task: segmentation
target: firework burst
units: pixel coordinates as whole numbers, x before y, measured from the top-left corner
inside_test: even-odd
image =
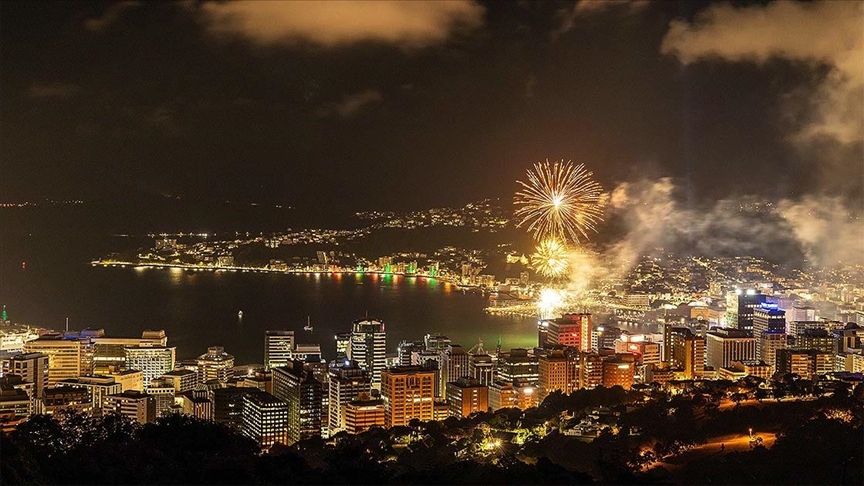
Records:
[[[596,225],[602,221],[603,205],[602,187],[592,179],[592,172],[586,170],[583,163],[575,166],[569,161],[558,161],[551,164],[548,160],[543,163],[536,163],[533,169],[527,172],[528,182],[517,181],[523,188],[515,194],[514,204],[520,206],[515,212],[515,216],[519,220],[518,227],[527,226],[528,231],[533,232],[535,240],[539,241],[551,238],[565,241],[569,239],[578,243],[581,239],[588,240],[588,232],[596,232]]]
[[[540,242],[531,258],[532,265],[539,274],[549,278],[557,278],[562,277],[567,274],[569,267],[569,263],[568,249],[561,241],[554,238],[550,238]]]

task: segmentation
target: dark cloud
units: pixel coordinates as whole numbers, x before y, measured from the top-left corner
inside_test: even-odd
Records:
[[[90,18],[84,21],[84,28],[92,32],[99,32],[103,31],[119,20],[127,11],[141,6],[141,2],[137,1],[120,1],[110,5],[99,18]]]
[[[66,83],[34,83],[28,88],[27,93],[29,97],[37,99],[66,99],[74,95],[80,89],[77,85]]]

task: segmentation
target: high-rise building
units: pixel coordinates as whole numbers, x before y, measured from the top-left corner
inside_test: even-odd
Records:
[[[224,351],[223,346],[211,346],[206,353],[197,358],[198,376],[199,383],[205,383],[210,380],[219,380],[226,382],[233,377],[234,357]]]
[[[290,439],[288,437],[289,405],[269,393],[250,388],[247,392],[241,395],[242,404],[241,419],[242,423],[241,430],[244,435],[254,440],[265,450],[277,443],[288,444]]]
[[[668,333],[669,339],[668,345],[669,349],[669,365],[674,369],[682,371],[682,375],[684,379],[690,380],[701,378],[704,372],[705,352],[705,339],[694,335],[690,329],[685,327],[672,327]]]
[[[425,349],[425,345],[423,341],[410,341],[402,340],[397,347],[397,358],[399,366],[410,366],[418,363],[412,362],[412,357],[414,353]]]
[[[274,396],[288,404],[288,440],[290,444],[322,434],[322,419],[326,420],[324,410],[324,392],[321,382],[316,379],[312,370],[306,367],[302,361],[294,360],[286,366],[273,369],[273,384]]]
[[[351,334],[350,332],[342,332],[344,333],[339,333],[334,336],[335,341],[336,353],[336,360],[340,360],[348,357],[349,349],[350,348]]]
[[[441,372],[439,377],[441,381],[440,390],[446,390],[446,384],[464,376],[470,376],[469,365],[470,356],[461,345],[455,344],[449,344],[441,356]]]
[[[795,336],[795,348],[800,349],[812,349],[832,353],[836,351],[836,338],[825,329],[805,329],[803,333]]]
[[[69,379],[58,382],[57,387],[75,387],[87,389],[91,404],[92,413],[96,416],[101,416],[106,399],[110,395],[116,395],[123,392],[121,384],[116,382],[114,378],[110,376],[94,375],[86,375],[73,379]]]
[[[771,370],[774,370],[776,366],[776,354],[777,350],[787,347],[787,335],[783,332],[770,332],[766,331],[761,333],[759,340],[757,351],[757,359],[762,361],[768,365]]]
[[[264,364],[266,369],[269,369],[281,366],[286,366],[288,362],[292,359],[292,354],[294,350],[295,340],[294,331],[288,330],[270,330],[265,331],[264,356]]]
[[[446,394],[451,416],[459,418],[467,417],[473,413],[478,412],[486,412],[489,408],[488,394],[489,388],[473,378],[467,377],[463,377],[455,381],[447,384]]]
[[[106,375],[112,377],[115,381],[121,385],[121,393],[129,390],[142,392],[144,388],[143,376],[143,372],[139,370],[123,370],[113,372]]]
[[[798,349],[793,349],[788,348],[776,350],[776,372],[783,374],[792,373],[806,379],[813,379],[815,376],[825,374],[833,371],[834,365],[834,358],[833,354],[816,350]]]
[[[582,351],[590,352],[592,348],[593,324],[591,314],[586,314],[566,314],[560,318],[541,321],[540,326],[545,329],[545,340],[539,343],[539,347],[563,346],[574,347]]]
[[[767,296],[760,293],[754,289],[737,289],[727,295],[727,327],[733,327],[740,330],[753,331],[753,321],[755,308],[767,301]]]
[[[160,377],[163,378],[175,388],[175,394],[181,393],[193,390],[198,386],[198,372],[187,369],[178,369],[167,372]]]
[[[496,381],[489,385],[488,394],[489,409],[494,411],[503,408],[518,408],[524,410],[538,405],[537,400],[538,395],[536,386],[527,384],[522,384],[510,382]]]
[[[152,346],[128,346],[124,348],[125,354],[125,363],[126,369],[138,370],[142,371],[144,382],[148,384],[153,380],[173,370],[174,368],[176,353],[176,348],[172,347]]]
[[[344,417],[345,431],[350,434],[358,434],[365,431],[374,426],[384,427],[385,423],[385,411],[383,400],[379,399],[371,399],[368,394],[364,394],[357,398],[347,403],[344,408]]]
[[[756,359],[756,340],[749,331],[725,328],[725,329],[718,328],[711,331],[706,334],[706,364],[716,370],[718,370],[723,367],[728,367],[731,361],[751,361]]]
[[[769,364],[773,363],[765,359],[762,352],[763,333],[785,333],[787,325],[784,310],[778,308],[777,304],[764,303],[755,307],[753,318],[753,335],[756,339],[756,353],[758,358]]]
[[[157,378],[152,380],[149,384],[144,386],[144,392],[154,397],[156,412],[156,416],[160,417],[168,414],[175,401],[175,391],[172,383],[163,378]]]
[[[578,357],[576,374],[577,380],[577,389],[593,389],[603,384],[603,357],[596,353],[580,353]]]
[[[477,380],[482,385],[489,385],[495,380],[495,363],[493,357],[485,353],[471,353],[469,359],[469,376]]]
[[[33,388],[34,398],[39,398],[47,387],[49,383],[48,376],[49,360],[48,356],[42,353],[15,354],[5,362],[3,368],[7,370],[7,374],[20,376],[26,382],[33,383]]]
[[[329,409],[328,432],[331,436],[346,428],[344,421],[345,417],[345,407],[347,403],[356,400],[362,395],[368,395],[371,391],[371,378],[368,371],[361,368],[356,361],[351,361],[346,359],[340,362],[336,361],[329,369],[329,398],[328,405]]]
[[[385,427],[405,426],[414,418],[424,421],[434,420],[434,384],[435,372],[418,366],[411,367],[397,367],[386,370],[382,373],[382,385],[381,390],[385,411]]]
[[[571,393],[576,387],[576,364],[574,359],[561,347],[552,349],[547,353],[539,358],[539,365],[538,402],[542,402],[548,395],[554,391],[560,391],[566,394]]]
[[[424,338],[424,343],[426,351],[436,351],[441,352],[445,351],[452,342],[450,338],[444,335],[438,334],[426,334]]]
[[[618,354],[605,358],[602,363],[603,375],[603,386],[609,388],[616,386],[620,386],[626,389],[630,389],[634,383],[635,367],[635,357],[631,354],[626,353],[624,354]]]
[[[4,433],[10,432],[16,428],[18,424],[26,420],[33,412],[33,403],[29,394],[22,388],[10,382],[9,378],[13,378],[19,382],[23,381],[19,376],[0,378],[0,430]]]
[[[243,426],[243,395],[251,393],[256,393],[262,390],[255,388],[246,387],[226,386],[228,387],[213,389],[213,420],[218,423],[226,424],[235,428],[240,431]],[[287,421],[284,427],[287,435]]]
[[[382,321],[374,319],[362,319],[353,322],[350,346],[348,350],[348,357],[357,362],[371,374],[373,388],[380,388],[382,371],[386,368],[386,337],[385,326]]]
[[[513,383],[514,382],[536,385],[539,380],[539,360],[535,355],[531,354],[525,348],[514,348],[506,353],[501,353],[498,357],[498,361],[496,371],[496,380]]]
[[[145,393],[134,390],[128,390],[122,393],[109,395],[104,398],[103,409],[102,411],[103,415],[113,413],[117,413],[137,421],[142,424],[153,422],[156,417],[156,406],[154,397]]]
[[[24,354],[41,353],[48,356],[48,384],[52,386],[62,380],[90,374],[93,368],[93,344],[89,338],[82,338],[75,336],[66,337],[54,334],[44,336],[24,343]]]
[[[94,354],[94,372],[103,373],[113,368],[124,368],[126,359],[125,348],[129,346],[137,346],[148,347],[152,346],[167,347],[167,336],[164,330],[145,330],[140,338],[128,337],[106,337],[103,330],[87,330],[93,344]]]

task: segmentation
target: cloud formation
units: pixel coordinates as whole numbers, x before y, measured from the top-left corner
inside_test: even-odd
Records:
[[[478,28],[483,22],[484,8],[469,0],[435,1],[372,1],[362,2],[338,0],[326,1],[273,1],[207,2],[198,7],[213,33],[220,34],[239,34],[261,44],[288,43],[302,41],[325,46],[337,46],[363,41],[375,41],[413,47],[442,42],[457,30]]]
[[[120,1],[109,6],[99,18],[84,20],[84,28],[92,32],[99,32],[103,31],[122,17],[124,13],[131,9],[141,6],[141,2],[135,1]]]
[[[793,61],[828,65],[831,70],[818,89],[810,98],[809,120],[804,120],[804,126],[795,136],[805,141],[828,137],[844,144],[857,143],[864,140],[864,26],[864,3],[853,1],[834,1],[806,2],[777,1],[763,6],[757,5],[740,8],[727,4],[715,4],[698,14],[692,23],[681,20],[672,21],[661,46],[661,52],[675,55],[685,65],[704,59],[715,58],[733,62],[751,62],[762,64],[773,58],[781,58]]]
[[[576,25],[579,18],[599,13],[608,10],[615,9],[624,14],[633,14],[641,11],[649,5],[649,0],[579,0],[574,6],[562,9],[558,12],[558,16],[561,20],[559,27],[552,34],[553,40],[573,29]]]
[[[77,85],[65,83],[33,83],[28,89],[27,93],[29,97],[36,99],[67,99],[76,93],[80,89]]]
[[[318,110],[318,115],[322,117],[328,116],[334,113],[344,118],[349,118],[358,114],[372,105],[381,102],[383,98],[382,94],[376,90],[368,90],[352,94],[346,96],[338,103],[331,104]]]

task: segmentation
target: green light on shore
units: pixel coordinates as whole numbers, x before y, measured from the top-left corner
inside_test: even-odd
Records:
[[[5,303],[2,308],[2,316],[0,316],[0,320],[7,321],[8,319],[8,315]]]

